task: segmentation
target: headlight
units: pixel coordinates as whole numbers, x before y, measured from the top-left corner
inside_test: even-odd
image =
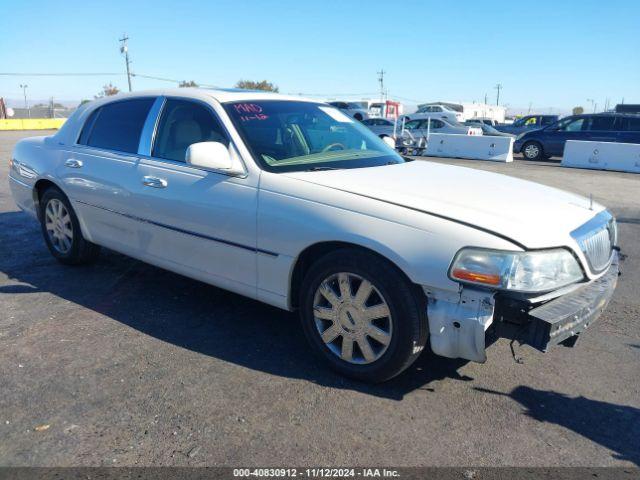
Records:
[[[572,254],[564,249],[556,249],[526,252],[515,252],[474,248],[464,248],[456,254],[449,271],[450,278],[461,282],[485,286],[497,289],[525,292],[539,292],[550,291],[578,281],[583,279],[583,273],[578,263]]]
[[[523,132],[519,134],[516,137],[516,141],[521,139],[527,132]]]

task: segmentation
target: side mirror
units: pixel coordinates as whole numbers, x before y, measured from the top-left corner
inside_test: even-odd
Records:
[[[232,172],[233,162],[231,156],[227,147],[223,144],[219,142],[199,142],[190,145],[187,149],[185,157],[186,163],[195,167],[202,168],[209,170],[228,172]]]

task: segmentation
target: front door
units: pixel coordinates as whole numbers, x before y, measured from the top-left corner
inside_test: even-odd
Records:
[[[193,167],[184,163],[187,147],[196,142],[215,141],[223,143],[235,154],[226,132],[211,107],[197,101],[169,97],[165,103],[160,116],[151,155],[142,157],[137,168],[137,183],[134,198],[141,220],[138,246],[146,260],[187,275],[250,296],[255,296],[257,280],[256,275],[256,251],[257,180],[253,177],[239,178]]]
[[[556,126],[550,127],[544,130],[544,150],[546,154],[561,156],[564,151],[565,144],[567,140],[585,140],[587,136],[586,127],[586,117],[571,117],[558,122]]]

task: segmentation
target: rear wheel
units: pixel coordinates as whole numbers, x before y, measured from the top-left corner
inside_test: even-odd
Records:
[[[53,186],[45,191],[40,200],[41,210],[40,218],[42,231],[45,241],[52,255],[61,263],[73,265],[88,263],[94,260],[99,253],[100,247],[84,239],[79,224],[77,217],[67,197],[58,189]]]
[[[426,342],[427,336],[426,306],[423,294],[390,263],[375,255],[357,250],[345,249],[328,254],[313,265],[303,281],[301,292],[301,314],[305,335],[315,351],[333,369],[346,376],[369,382],[381,382],[396,376],[408,367],[418,357]]]
[[[528,160],[540,160],[544,158],[544,154],[542,146],[539,142],[531,141],[524,144],[522,148],[522,153],[524,157]]]

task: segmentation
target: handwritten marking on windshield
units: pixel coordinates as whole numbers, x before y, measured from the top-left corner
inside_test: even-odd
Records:
[[[240,120],[244,122],[254,120],[266,120],[268,117],[268,115],[264,114],[261,106],[257,104],[249,103],[240,103],[234,105],[235,110],[240,114]]]

